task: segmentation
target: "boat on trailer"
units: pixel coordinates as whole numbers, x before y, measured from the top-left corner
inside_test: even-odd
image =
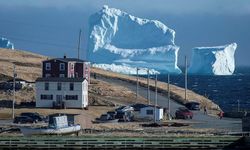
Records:
[[[77,124],[78,125],[69,125],[68,120],[66,115],[62,115],[64,116],[59,116],[51,118],[52,120],[53,121],[49,121],[49,123],[47,127],[20,127],[21,132],[26,136],[37,135],[55,135],[66,134],[77,133],[81,130],[81,126]]]

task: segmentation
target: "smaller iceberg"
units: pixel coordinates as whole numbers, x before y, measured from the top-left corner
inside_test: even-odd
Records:
[[[0,40],[0,48],[14,49],[14,44],[12,43],[6,38],[1,37]]]
[[[222,46],[208,47],[199,47],[193,48],[192,53],[191,65],[190,66],[188,70],[189,75],[190,74],[207,75],[231,75],[234,73],[235,67],[235,63],[234,54],[237,47],[236,43],[226,45]]]

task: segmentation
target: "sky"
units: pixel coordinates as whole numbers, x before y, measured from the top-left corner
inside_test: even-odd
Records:
[[[120,9],[128,13],[138,17],[157,20],[162,22],[176,32],[175,44],[180,47],[178,59],[178,64],[183,66],[185,54],[191,60],[192,48],[202,46],[215,46],[229,44],[235,42],[239,45],[235,54],[236,66],[250,66],[249,60],[250,52],[250,0],[158,0],[70,0],[0,0],[0,37],[5,37],[11,40],[14,44],[16,49],[31,51],[37,53],[54,57],[61,57],[65,54],[70,57],[77,57],[77,47],[79,30],[82,30],[81,50],[80,54],[82,59],[86,59],[86,52],[88,32],[88,17],[101,9],[103,5]]]

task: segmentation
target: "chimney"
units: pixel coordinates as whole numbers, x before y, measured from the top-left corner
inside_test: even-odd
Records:
[[[66,59],[67,58],[66,55],[65,53],[63,58]]]

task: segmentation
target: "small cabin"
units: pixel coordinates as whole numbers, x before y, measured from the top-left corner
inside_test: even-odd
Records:
[[[155,117],[156,121],[159,121],[163,119],[164,115],[164,109],[162,107],[151,105],[145,105],[145,107],[140,108],[139,112],[137,114],[137,118],[142,118],[143,120],[143,118],[147,119],[154,120]]]

